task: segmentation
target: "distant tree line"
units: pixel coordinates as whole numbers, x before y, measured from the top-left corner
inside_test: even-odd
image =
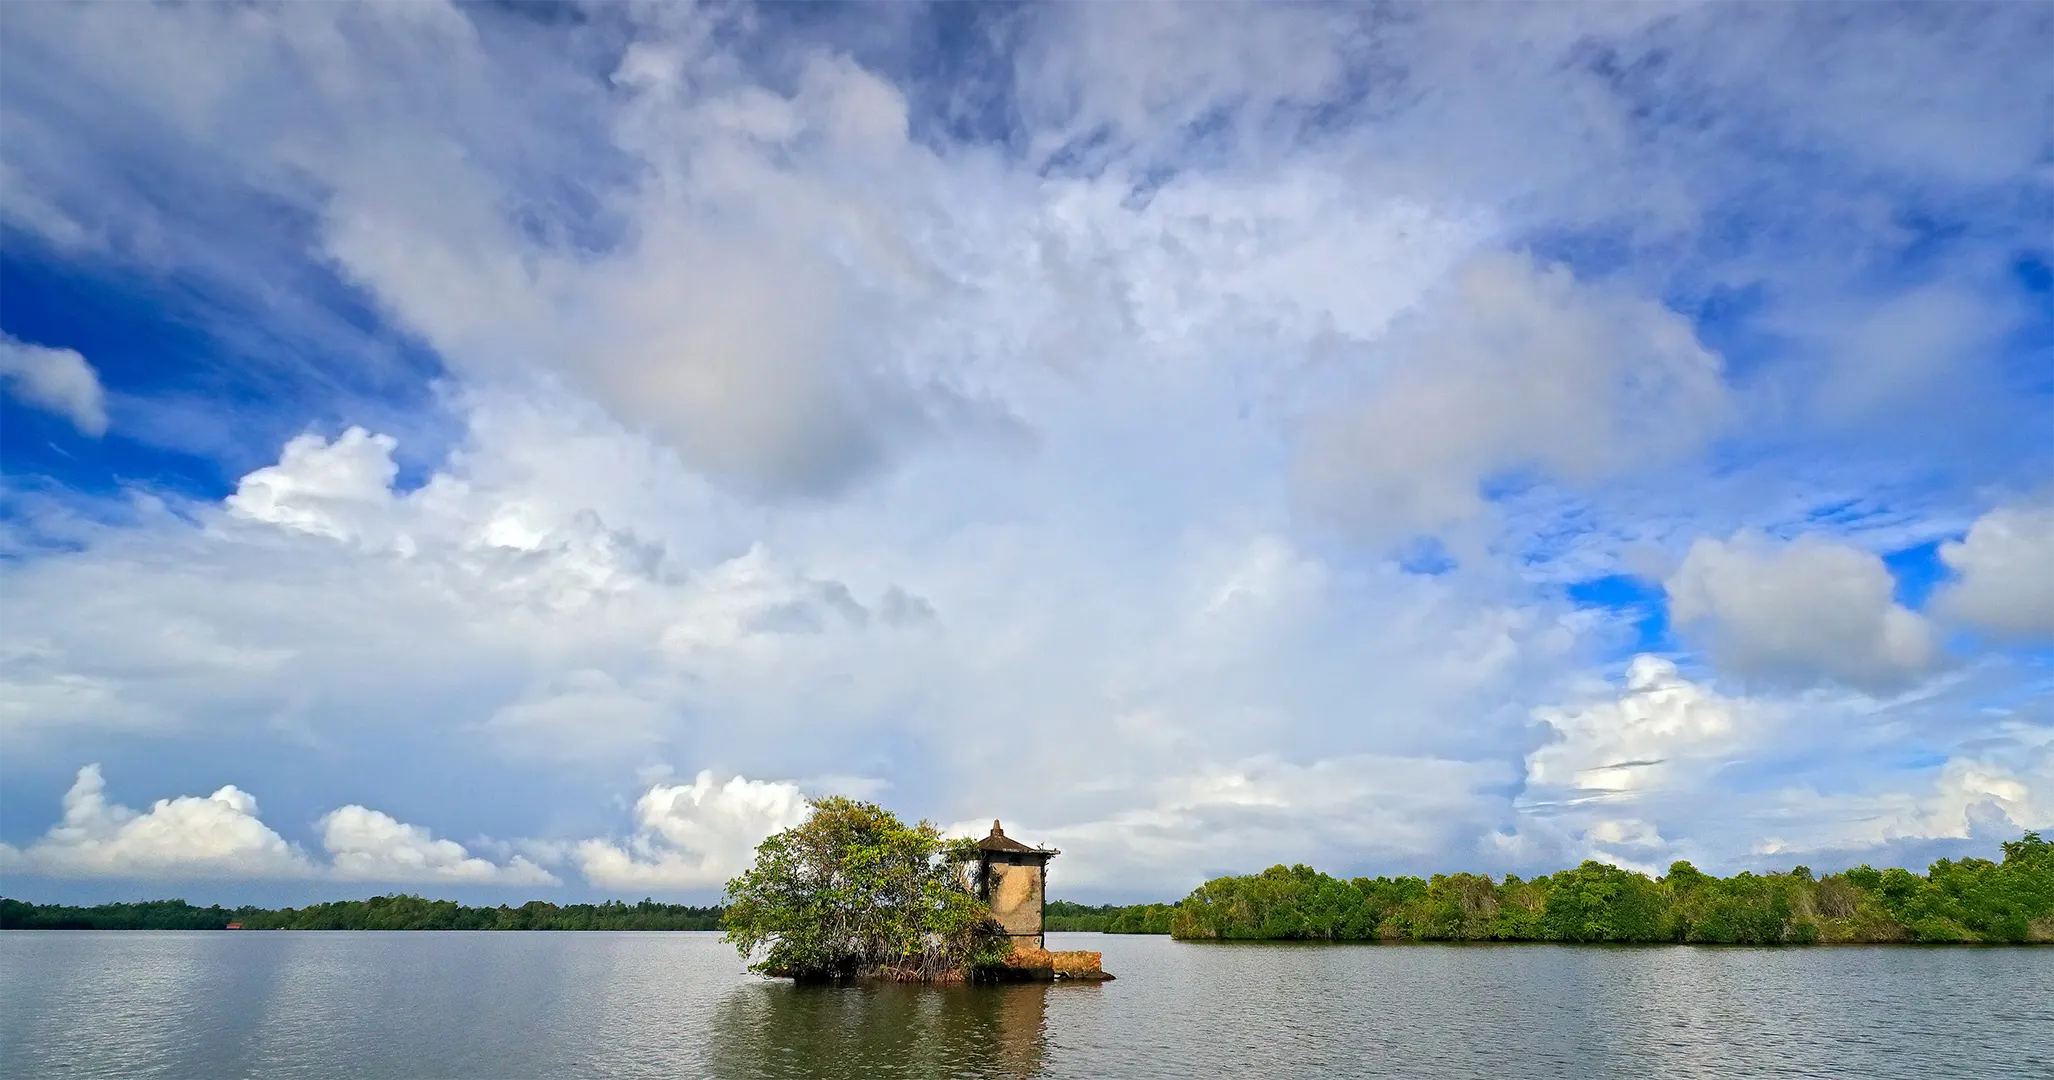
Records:
[[[91,907],[41,905],[0,897],[0,929],[84,929],[215,930],[238,918],[237,912],[217,907],[196,907],[181,899],[104,904]]]
[[[1169,931],[1179,939],[1271,939],[1783,944],[1916,942],[1925,943],[2054,943],[2054,844],[2029,831],[2021,840],[2003,844],[2003,859],[1939,860],[1922,876],[1903,869],[1858,868],[1817,878],[1803,865],[1786,872],[1713,877],[1679,861],[1658,879],[1599,862],[1528,880],[1461,873],[1434,876],[1339,880],[1305,866],[1277,866],[1258,874],[1215,879],[1201,886],[1176,907]]]
[[[2001,862],[1976,858],[1935,861],[1926,874],[1864,866],[1820,877],[1801,865],[1787,872],[1713,877],[1681,861],[1656,878],[1599,862],[1532,879],[1467,874],[1339,879],[1301,865],[1209,880],[1179,904],[1086,905],[1054,900],[1046,905],[1047,930],[1166,934],[1184,939],[1493,941],[1781,944],[1853,942],[1988,943],[2054,943],[2054,844],[2032,831],[2004,845]],[[72,907],[0,899],[0,929],[221,929],[234,922],[247,929],[721,930],[723,909],[653,902],[475,907],[402,894],[284,909],[199,907],[173,900]]]
[[[1145,934],[1169,934],[1177,905],[1165,904],[1108,905],[1091,906],[1064,901],[1050,901],[1045,908],[1045,930],[1060,932],[1091,932]]]
[[[657,903],[648,898],[632,905],[617,900],[598,904],[559,905],[535,900],[519,906],[474,907],[412,895],[395,895],[280,909],[199,907],[178,899],[88,906],[40,905],[0,897],[0,929],[220,930],[234,923],[245,929],[346,930],[720,930],[722,908]]]

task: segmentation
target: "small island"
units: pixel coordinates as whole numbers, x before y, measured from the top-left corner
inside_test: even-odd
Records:
[[[1109,980],[1097,951],[1050,952],[1043,939],[1047,861],[1060,852],[1026,845],[1005,836],[998,821],[984,840],[948,839],[929,821],[909,826],[879,806],[842,797],[816,799],[808,821],[767,838],[758,848],[755,865],[728,884],[723,922],[727,936],[761,974],[804,981],[867,979],[926,982],[1099,981]]]

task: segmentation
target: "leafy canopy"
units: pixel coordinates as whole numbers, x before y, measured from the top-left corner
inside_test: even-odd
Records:
[[[930,980],[956,977],[1003,960],[1007,943],[985,904],[970,893],[964,867],[975,858],[974,842],[946,840],[929,821],[908,827],[893,814],[873,804],[838,796],[813,800],[811,817],[804,823],[769,837],[757,848],[755,865],[726,885],[725,938],[746,956],[764,952],[752,971],[800,978],[881,977]]]
[[[1804,866],[1773,874],[1740,873],[1721,879],[1677,861],[1661,879],[1597,862],[1530,880],[1459,874],[1343,881],[1304,866],[1276,866],[1259,874],[1225,877],[1206,882],[1173,909],[1168,929],[1179,938],[1477,940],[1580,942],[1683,942],[1717,944],[1806,944],[1818,942],[2054,943],[2054,844],[2030,831],[2003,846],[2003,861],[1939,859],[1923,877],[1903,868],[1880,870],[1866,866],[1821,876]]]

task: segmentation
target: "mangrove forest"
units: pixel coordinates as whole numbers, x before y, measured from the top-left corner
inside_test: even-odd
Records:
[[[620,901],[561,905],[536,900],[517,906],[475,907],[412,895],[396,895],[279,909],[190,905],[185,900],[159,900],[90,906],[40,905],[0,897],[0,929],[195,930],[247,929],[326,930],[712,930],[720,928],[721,908],[657,903],[649,898],[632,905]]]
[[[1086,905],[1053,899],[1045,905],[1046,930],[1168,935],[1187,940],[1458,941],[1756,944],[1869,943],[2054,943],[2054,844],[2030,832],[2002,846],[2002,859],[1939,859],[1923,873],[1865,866],[1818,876],[1802,865],[1783,872],[1715,877],[1679,861],[1658,878],[1599,862],[1529,879],[1464,873],[1341,879],[1299,864],[1207,881],[1178,904]],[[952,869],[963,855],[929,825],[906,826],[869,804],[836,801],[817,827],[796,829],[767,840],[756,867],[730,885],[727,906],[694,907],[652,901],[476,907],[404,894],[280,909],[204,907],[166,900],[75,907],[0,899],[0,929],[31,929],[574,930],[724,930],[767,971],[854,972],[903,967],[932,971],[991,962],[1001,950],[981,905],[966,895]]]
[[[1714,877],[1678,861],[1660,878],[1593,861],[1554,874],[1527,879],[1461,873],[1433,876],[1338,879],[1301,865],[1209,880],[1177,905],[1168,931],[1179,939],[1570,942],[1751,944],[1874,943],[2054,943],[2054,845],[2030,831],[2017,841],[2002,844],[2002,861],[1974,858],[1936,861],[1925,874],[1864,866],[1819,877],[1802,865],[1785,872]]]

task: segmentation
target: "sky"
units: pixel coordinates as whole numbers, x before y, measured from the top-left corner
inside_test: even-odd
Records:
[[[444,5],[5,5],[0,27],[0,891],[30,899],[294,903],[399,890],[470,900],[713,899],[765,835],[803,820],[809,796],[850,794],[967,836],[989,827],[1058,849],[1050,891],[1076,901],[1174,900],[1208,877],[1303,861],[1337,874],[1550,872],[1591,858],[1642,870],[1914,865],[2054,826],[2054,68],[2054,6],[1980,5]]]

